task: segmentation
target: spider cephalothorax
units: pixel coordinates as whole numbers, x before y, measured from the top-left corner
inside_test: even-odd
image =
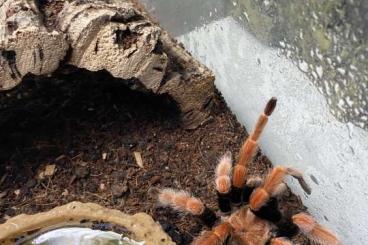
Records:
[[[303,176],[296,168],[278,166],[272,169],[264,181],[258,177],[247,177],[247,168],[258,148],[258,140],[270,116],[276,107],[276,99],[272,98],[267,104],[265,109],[259,118],[255,128],[243,145],[240,151],[238,160],[234,168],[230,152],[225,153],[220,159],[215,171],[215,182],[220,212],[219,217],[199,199],[192,196],[187,192],[170,189],[161,189],[158,198],[160,205],[169,206],[179,211],[189,213],[201,219],[211,230],[205,231],[193,241],[193,245],[220,245],[224,244],[237,245],[292,245],[291,238],[301,232],[314,242],[323,245],[339,245],[340,241],[334,233],[316,222],[313,217],[305,213],[300,213],[292,215],[283,215],[279,209],[277,197],[287,189],[283,179],[288,175],[297,179],[304,190],[309,195],[311,191]]]

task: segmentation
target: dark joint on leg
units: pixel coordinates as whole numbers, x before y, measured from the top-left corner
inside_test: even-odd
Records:
[[[236,206],[240,206],[242,201],[242,188],[235,187],[233,186],[231,190],[230,195],[231,203]]]
[[[253,187],[244,186],[246,187],[243,190],[243,202],[246,204],[250,203],[249,202],[250,197],[252,193],[255,188]]]
[[[260,218],[276,223],[280,221],[282,217],[281,213],[278,208],[278,202],[276,198],[271,198],[268,203],[263,206],[257,211],[252,210],[255,215]]]
[[[210,209],[207,207],[205,207],[205,209],[202,214],[197,217],[207,226],[212,228],[214,224],[215,224],[218,219],[218,218],[214,212]]]
[[[221,193],[217,192],[218,200],[218,204],[219,208],[223,214],[227,214],[231,212],[230,195],[230,193]]]
[[[291,218],[283,218],[283,219],[276,223],[277,229],[277,235],[275,236],[282,237],[286,237],[290,239],[291,239],[299,233],[299,228],[292,222]]]

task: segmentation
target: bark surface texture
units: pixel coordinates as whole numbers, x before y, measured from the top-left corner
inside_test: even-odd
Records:
[[[1,21],[0,32],[0,90],[8,90],[19,84],[26,75],[44,76],[52,74],[56,69],[68,69],[68,65],[92,71],[98,71],[105,70],[115,77],[120,78],[132,88],[149,91],[156,94],[169,94],[177,103],[182,115],[182,120],[184,128],[195,128],[207,120],[208,114],[208,107],[214,94],[214,75],[210,70],[194,59],[190,54],[153,20],[136,1],[51,1],[23,0],[1,0],[0,5],[0,17]]]

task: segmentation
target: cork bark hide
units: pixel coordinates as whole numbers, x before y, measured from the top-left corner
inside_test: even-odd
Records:
[[[61,32],[55,31],[49,32],[42,23],[41,15],[35,3],[35,2],[23,0],[2,0],[0,3],[0,78],[0,89],[9,89],[20,83],[25,74],[30,73],[36,75],[50,74],[58,68],[60,61],[66,54],[68,48],[66,40]]]
[[[153,21],[141,6],[134,1],[97,1],[89,0],[67,1],[59,1],[19,0],[0,0],[0,17],[1,21],[0,34],[0,90],[10,89],[19,84],[27,73],[38,76],[51,74],[58,69],[65,69],[65,64],[93,71],[105,70],[117,78],[121,78],[123,82],[135,83],[136,87],[150,91],[156,94],[169,94],[177,103],[182,113],[183,127],[188,128],[195,128],[206,120],[208,113],[207,106],[211,100],[214,90],[214,76],[212,72],[193,58],[183,47],[174,40],[157,24]],[[53,22],[49,20],[49,12],[53,13]]]

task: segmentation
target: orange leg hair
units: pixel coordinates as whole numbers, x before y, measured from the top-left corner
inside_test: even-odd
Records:
[[[284,189],[283,186],[283,181],[286,175],[290,175],[298,179],[302,186],[304,190],[308,193],[310,193],[310,188],[304,180],[302,174],[298,170],[289,167],[277,166],[271,172],[266,178],[264,184],[256,189],[252,194],[250,198],[250,206],[252,210],[258,210],[267,203],[270,198],[278,194],[280,194],[280,190]]]
[[[216,178],[215,182],[216,186],[216,190],[220,193],[225,194],[229,192],[231,187],[231,183],[230,176],[232,168],[232,161],[231,154],[230,152],[226,152],[220,159],[218,164],[216,168]]]
[[[216,168],[216,176],[215,183],[217,192],[218,200],[218,204],[219,208],[223,214],[227,214],[231,212],[230,192],[231,186],[231,181],[230,177],[232,169],[232,161],[231,154],[230,152],[226,152],[220,159],[218,164]]]
[[[226,240],[232,231],[232,228],[230,224],[226,222],[220,224],[215,227],[210,231],[206,231],[203,233],[197,238],[192,242],[192,245],[223,245]]]
[[[289,239],[285,238],[274,238],[272,239],[270,244],[273,245],[293,245],[293,244]]]
[[[246,170],[247,166],[252,159],[256,152],[258,146],[257,142],[266,124],[267,124],[268,118],[272,113],[276,107],[277,99],[273,97],[269,101],[266,106],[263,113],[260,116],[253,131],[247,139],[243,145],[239,153],[239,158],[236,167],[234,168],[233,181],[233,186],[237,188],[241,188],[244,186],[245,182]]]
[[[265,244],[270,237],[270,233],[271,229],[270,223],[266,221],[255,216],[248,207],[243,207],[239,209],[229,217],[228,221],[234,229],[234,235],[232,238],[235,244],[239,244],[241,245],[246,244],[250,244],[261,245]]]
[[[204,205],[201,200],[192,196],[188,192],[175,190],[173,189],[167,188],[159,191],[158,198],[159,203],[163,206],[168,206],[178,211],[189,213],[195,216],[201,220],[207,226],[211,227],[217,222],[218,218],[214,212]]]
[[[307,214],[303,213],[295,214],[292,218],[294,224],[298,226],[302,233],[304,234],[311,240],[317,244],[324,245],[340,245],[341,243],[335,234],[327,228],[317,223],[313,217]]]
[[[202,202],[202,201],[196,198],[191,196],[188,192],[182,191],[176,191],[172,189],[169,188],[161,190],[158,196],[159,203],[163,205],[164,206],[170,206],[174,209],[179,211],[186,212],[190,213],[194,215],[200,215],[204,212],[205,208],[205,206]]]

